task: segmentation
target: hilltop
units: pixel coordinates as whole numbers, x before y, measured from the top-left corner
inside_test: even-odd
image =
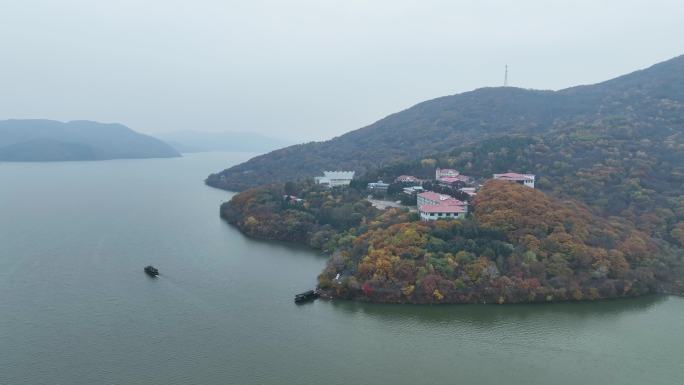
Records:
[[[90,121],[78,121],[62,122],[50,120],[5,120],[0,122],[0,161],[58,161],[91,160],[134,158],[155,158],[178,157],[179,153],[163,141],[136,132],[121,124],[106,124]]]
[[[212,186],[237,191],[262,184],[311,177],[326,169],[348,169],[363,173],[380,167],[452,150],[456,148],[505,135],[582,135],[590,140],[595,126],[614,133],[624,132],[640,139],[660,139],[682,134],[684,123],[684,56],[680,56],[648,68],[597,84],[574,87],[557,91],[530,90],[510,87],[486,88],[430,100],[389,116],[368,126],[324,142],[314,142],[287,147],[255,158],[208,177],[206,183]]]

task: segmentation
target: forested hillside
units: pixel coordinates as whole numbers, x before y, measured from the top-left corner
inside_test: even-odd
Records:
[[[298,242],[321,250],[331,255],[327,267],[319,277],[319,287],[326,296],[373,301],[418,303],[529,302],[609,298],[665,291],[676,282],[671,273],[676,258],[671,251],[628,223],[600,218],[577,201],[553,199],[540,191],[509,182],[489,181],[480,191],[473,204],[473,211],[467,219],[420,222],[416,214],[397,209],[375,210],[356,189],[329,190],[309,183],[277,184],[250,189],[237,195],[221,207],[221,215],[247,234],[257,238]]]
[[[676,146],[684,125],[684,55],[648,68],[598,84],[571,88],[559,91],[528,90],[509,87],[480,89],[466,93],[443,97],[421,103],[404,111],[389,116],[371,125],[327,141],[292,146],[266,154],[208,177],[206,182],[213,186],[231,190],[240,190],[265,183],[280,182],[318,175],[323,169],[353,169],[360,173],[394,163],[423,157],[504,135],[573,135],[590,145],[606,134],[627,141],[637,138],[651,141],[668,140]]]
[[[374,228],[341,243],[319,280],[320,288],[330,296],[384,302],[440,303],[499,303],[594,299],[638,295],[656,291],[662,271],[658,246],[644,234],[603,220],[575,202],[564,202],[547,197],[542,192],[509,182],[489,181],[475,200],[475,211],[470,219],[453,221],[409,222]]]
[[[436,166],[457,168],[467,175],[486,178],[494,173],[511,170],[534,173],[538,176],[537,187],[558,197],[571,197],[587,204],[598,214],[616,221],[628,223],[653,237],[662,239],[678,247],[684,246],[684,134],[680,128],[656,131],[630,130],[623,121],[623,130],[611,129],[621,124],[614,121],[605,124],[601,121],[592,123],[591,128],[534,137],[503,137],[456,149],[448,153],[409,162],[400,163],[373,172],[363,177],[368,180],[384,179],[389,180],[398,175],[407,174],[429,177]]]
[[[332,190],[307,182],[296,183],[288,182],[284,184],[274,184],[250,189],[236,195],[230,201],[223,204],[220,210],[222,217],[248,235],[257,238],[301,243],[328,252],[333,252],[341,235],[351,230],[354,234],[365,231],[369,222],[381,217],[383,223],[393,223],[418,219],[416,215],[410,215],[404,211],[394,210],[384,213],[372,207],[365,197],[364,192],[353,189],[338,189]]]
[[[279,184],[246,191],[222,207],[223,215],[251,236],[303,242],[332,254],[327,268],[319,278],[319,287],[329,296],[388,302],[512,302],[606,298],[656,292],[684,292],[684,56],[646,69],[596,85],[571,88],[557,92],[510,89],[485,89],[426,102],[332,141],[279,150],[212,176],[206,182],[219,187],[239,189],[263,181],[298,180],[318,174],[323,168],[356,168],[358,175],[350,190],[326,191],[308,182],[289,183],[291,190],[308,197],[299,206],[281,201],[286,189]],[[537,190],[507,183],[487,182],[475,199],[474,212],[465,220],[421,223],[405,212],[391,210],[381,213],[367,206],[356,190],[377,179],[391,181],[402,173],[432,180],[435,167],[453,168],[482,182],[506,170],[537,175]]]

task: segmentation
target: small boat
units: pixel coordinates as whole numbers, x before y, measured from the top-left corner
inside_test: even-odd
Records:
[[[153,277],[155,277],[159,275],[159,270],[154,267],[150,265],[149,265],[144,268],[144,272],[149,275]]]
[[[317,299],[321,295],[317,292],[313,290],[310,290],[305,292],[295,295],[295,303],[302,303],[307,301],[311,301]]]

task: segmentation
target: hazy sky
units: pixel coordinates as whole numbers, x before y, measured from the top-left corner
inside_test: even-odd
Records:
[[[152,134],[183,129],[249,131],[301,140],[326,139],[370,123],[423,100],[503,83],[504,65],[509,64],[511,85],[529,88],[556,89],[604,80],[684,53],[684,0],[555,1],[551,0],[470,1],[336,0],[281,1],[175,0],[0,0],[0,118],[47,118],[61,120],[85,119],[123,123],[137,130]]]

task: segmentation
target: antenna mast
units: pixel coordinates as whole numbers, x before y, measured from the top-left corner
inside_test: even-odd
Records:
[[[505,68],[504,85],[504,87],[508,87],[508,66],[506,63]]]

